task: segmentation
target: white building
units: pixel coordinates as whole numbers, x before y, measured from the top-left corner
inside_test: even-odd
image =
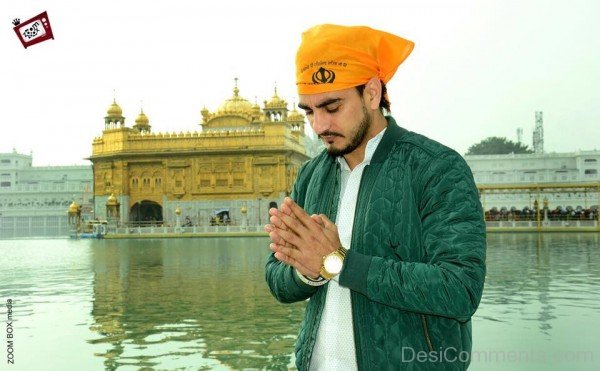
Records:
[[[475,181],[478,186],[488,186],[525,185],[534,183],[543,184],[572,183],[576,185],[595,183],[600,185],[600,151],[578,151],[569,153],[518,154],[498,155],[467,155],[465,158],[473,173]],[[595,191],[590,189],[585,191],[577,190],[547,191],[539,195],[524,191],[518,192],[504,191],[485,195],[485,207],[488,211],[493,207],[510,209],[512,206],[521,209],[526,206],[532,209],[535,198],[539,197],[539,203],[543,202],[544,197],[548,200],[550,210],[560,206],[564,208],[568,206],[575,208],[579,206],[585,209],[599,204],[599,195],[596,187]]]
[[[91,165],[33,167],[32,162],[32,155],[19,154],[14,151],[10,153],[0,153],[0,238],[22,237],[29,236],[67,236],[67,208],[73,200],[80,204],[91,204],[93,177]]]

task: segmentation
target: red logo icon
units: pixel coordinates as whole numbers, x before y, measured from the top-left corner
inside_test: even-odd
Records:
[[[44,12],[22,23],[21,23],[19,19],[15,19],[12,23],[16,26],[13,28],[19,39],[25,48],[30,46],[50,39],[54,39],[49,19],[46,11]]]

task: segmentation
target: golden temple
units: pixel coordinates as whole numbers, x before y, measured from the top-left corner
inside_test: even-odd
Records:
[[[232,98],[225,100],[217,110],[212,112],[205,108],[201,110],[201,132],[155,133],[151,131],[150,121],[142,109],[132,127],[126,127],[122,109],[115,100],[108,108],[102,135],[93,140],[91,160],[94,174],[94,198],[96,217],[106,218],[106,206],[112,193],[117,198],[119,221],[125,223],[164,223],[172,226],[180,215],[188,223],[205,226],[217,217],[226,215],[228,223],[239,224],[243,218],[252,226],[268,222],[268,207],[281,203],[284,197],[289,195],[299,167],[308,159],[305,148],[304,116],[294,108],[290,112],[286,102],[276,94],[261,107],[240,96],[236,80]]]

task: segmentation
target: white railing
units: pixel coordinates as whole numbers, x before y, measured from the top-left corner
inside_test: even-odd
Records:
[[[110,233],[121,234],[139,235],[156,234],[206,234],[210,233],[221,234],[233,233],[256,232],[263,232],[263,226],[248,226],[244,227],[227,225],[228,226],[204,226],[182,227],[168,227],[160,226],[152,227],[154,226],[143,227],[139,226],[135,227],[119,227]]]
[[[566,228],[573,227],[598,228],[598,220],[573,220],[569,221],[565,220],[559,221],[545,221],[541,220],[539,225],[543,228],[548,227],[562,227]],[[486,221],[486,227],[505,228],[518,228],[523,227],[536,228],[538,225],[537,221]]]
[[[69,234],[69,227],[66,216],[58,216],[54,215],[46,216],[0,216],[0,239],[8,239],[42,237],[54,238],[57,237],[66,238]]]

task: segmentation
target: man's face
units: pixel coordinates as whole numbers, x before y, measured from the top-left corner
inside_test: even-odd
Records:
[[[323,142],[328,152],[335,156],[342,156],[354,152],[359,146],[366,146],[367,139],[372,119],[371,114],[365,105],[364,101],[355,88],[338,91],[307,95],[300,95],[299,107],[305,111],[306,116],[315,132]]]

